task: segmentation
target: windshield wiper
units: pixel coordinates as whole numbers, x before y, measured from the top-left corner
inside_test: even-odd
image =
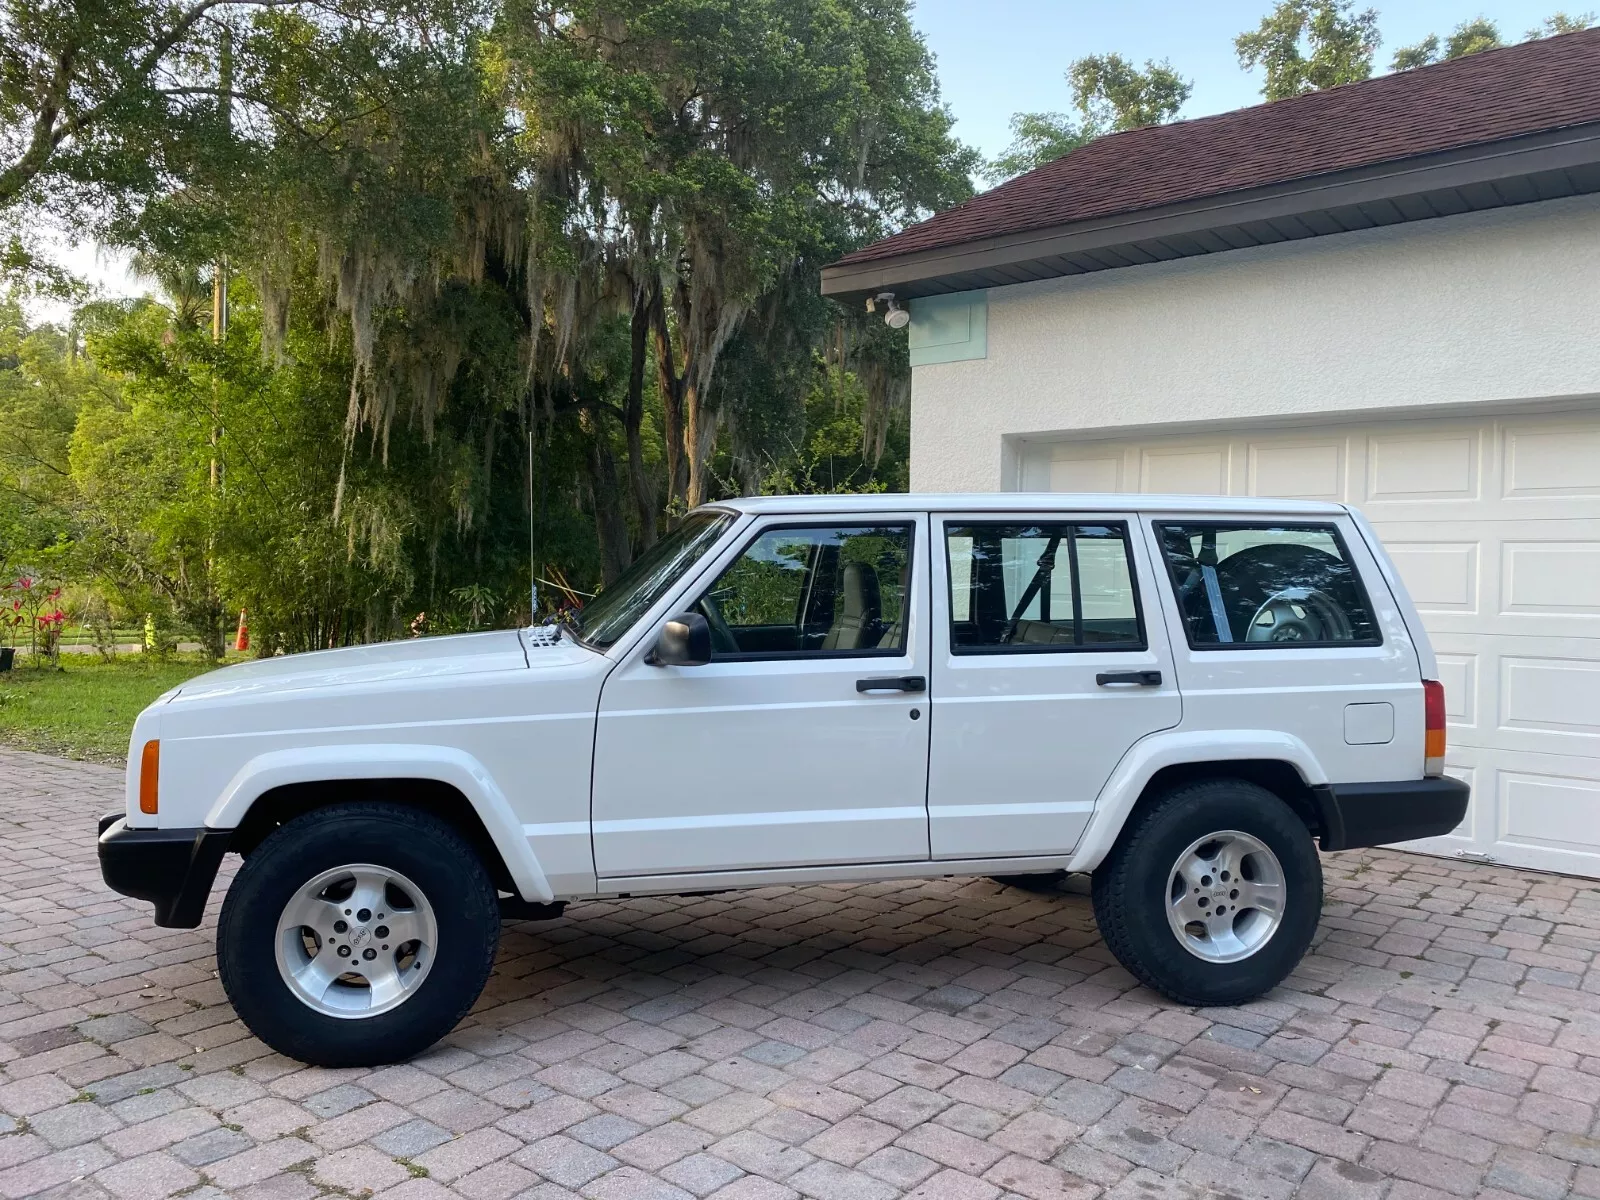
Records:
[[[588,645],[583,636],[583,628],[580,610],[562,608],[540,623],[545,627],[552,627],[564,631],[577,643]]]

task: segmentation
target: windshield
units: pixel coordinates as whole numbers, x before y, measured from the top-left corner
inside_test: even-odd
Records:
[[[678,527],[642,553],[634,563],[578,612],[579,628],[584,643],[601,650],[609,648],[706,553],[732,521],[732,514],[711,512],[690,513]]]

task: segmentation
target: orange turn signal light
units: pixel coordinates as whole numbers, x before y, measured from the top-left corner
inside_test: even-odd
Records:
[[[1443,685],[1439,681],[1423,680],[1425,716],[1425,734],[1424,739],[1425,775],[1436,776],[1442,774],[1446,749],[1446,700]]]
[[[139,785],[139,809],[141,813],[153,815],[158,813],[159,740],[153,739],[145,743],[141,755]]]

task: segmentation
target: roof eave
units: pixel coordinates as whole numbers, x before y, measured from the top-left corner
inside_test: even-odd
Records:
[[[1580,176],[1565,193],[1600,191],[1600,123],[1592,123],[1335,173],[1302,178],[1160,207],[863,261],[833,264],[822,270],[821,293],[849,303],[887,290],[904,299],[1080,273],[1067,260],[1089,258],[1109,268],[1189,255],[1180,250],[1153,254],[1148,247],[1176,238],[1204,247],[1206,236],[1266,222],[1300,220],[1373,205],[1488,185],[1490,200],[1469,205],[1473,210],[1554,197],[1532,190],[1507,199],[1494,185],[1577,171]],[[1404,215],[1401,220],[1424,219],[1447,212]],[[1234,239],[1224,239],[1221,248],[1235,248]]]

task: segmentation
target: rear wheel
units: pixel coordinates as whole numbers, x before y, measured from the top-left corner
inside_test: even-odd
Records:
[[[1318,851],[1304,822],[1278,797],[1254,784],[1239,780],[1213,780],[1177,787],[1134,815],[1111,853],[1092,876],[1092,894],[1097,921],[1110,950],[1143,983],[1181,1003],[1192,1005],[1236,1004],[1262,995],[1288,976],[1308,948],[1320,915],[1322,880]]]
[[[231,1002],[252,1032],[282,1054],[319,1066],[367,1066],[404,1060],[422,1051],[454,1027],[478,997],[490,971],[498,940],[499,918],[496,891],[476,853],[448,823],[396,804],[360,803],[313,811],[278,828],[253,850],[225,897],[218,929],[218,972]]]

